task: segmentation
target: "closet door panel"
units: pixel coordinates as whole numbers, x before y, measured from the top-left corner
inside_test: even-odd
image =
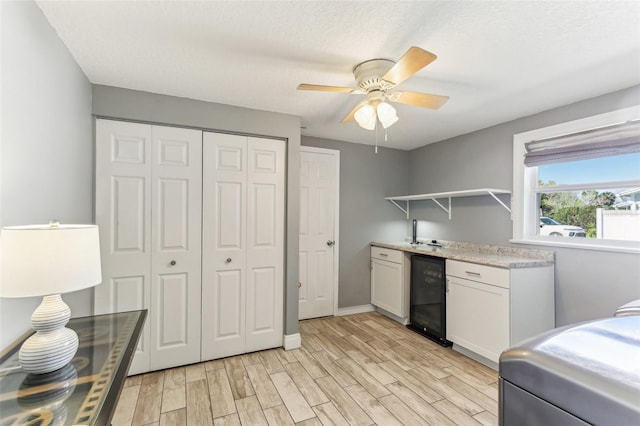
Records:
[[[247,287],[247,329],[246,352],[250,352],[282,345],[283,334],[282,327],[282,312],[276,299],[282,299],[282,294],[277,292],[279,286],[276,279],[277,271],[275,267],[259,267],[250,269]]]
[[[248,142],[247,221],[247,269],[248,273],[247,294],[247,352],[282,345],[283,334],[284,244],[284,205],[285,145],[284,141],[249,137]]]
[[[216,225],[216,234],[215,249],[220,252],[237,255],[244,250],[243,236],[244,232],[243,225],[241,222],[243,216],[244,200],[244,185],[240,182],[216,182],[215,193],[217,194],[215,207]]]
[[[254,199],[248,204],[252,204],[253,219],[250,225],[253,228],[249,234],[253,237],[252,243],[253,247],[270,248],[274,248],[277,243],[275,234],[277,227],[277,220],[276,215],[278,212],[275,204],[277,201],[277,187],[273,184],[254,184],[252,194]]]
[[[111,291],[112,293],[111,298],[114,302],[114,312],[123,312],[144,309],[145,291],[145,281],[144,276],[128,276],[126,277],[112,277],[110,285]]]
[[[146,308],[144,300],[148,300],[149,285],[145,283],[145,276],[134,276],[112,277],[109,283],[102,282],[107,285],[111,292],[109,300],[113,301],[113,312],[125,312],[135,310],[140,310]],[[148,371],[148,346],[149,334],[144,332],[150,328],[145,324],[145,328],[139,339],[134,355],[132,366],[136,366],[138,372]]]
[[[253,269],[253,278],[251,281],[252,286],[251,291],[252,295],[251,299],[257,306],[264,305],[264,307],[250,310],[253,314],[253,329],[260,332],[273,330],[277,324],[274,320],[276,316],[274,311],[275,291],[277,287],[275,276],[275,268],[269,267],[267,268],[257,268]]]
[[[246,137],[205,132],[203,138],[203,215],[202,322],[206,325],[202,330],[202,360],[213,359],[237,354],[245,352],[245,334],[246,312],[245,308],[246,290],[246,191]]]
[[[241,314],[243,310],[244,300],[244,293],[242,285],[242,271],[238,270],[218,271],[215,284],[216,289],[215,294],[216,295],[214,304],[215,317],[214,321],[216,333],[215,339],[222,343],[224,340],[235,340],[243,337],[243,319]]]
[[[244,226],[246,219],[246,137],[204,132],[203,171],[203,231],[205,236],[203,244],[207,261],[213,261],[217,268],[222,267],[233,266],[240,268],[244,267],[246,232]]]
[[[283,333],[284,194],[285,146],[283,141],[210,133],[205,133],[203,151],[203,236],[203,323],[209,325],[203,329],[202,359],[213,359],[282,345]]]
[[[158,276],[156,296],[159,308],[155,312],[155,320],[157,324],[157,347],[161,349],[170,349],[177,346],[184,346],[188,344],[189,326],[188,318],[189,314],[188,307],[188,279],[186,274],[164,274]]]
[[[150,317],[152,338],[151,359],[151,369],[155,370],[200,361],[200,324],[201,262],[202,174],[202,131],[161,126],[152,126],[153,159],[152,170],[152,297]]]
[[[151,300],[151,173],[152,161],[151,126],[100,119],[96,121],[96,223],[99,227],[103,278],[102,283],[94,289],[95,314],[100,314],[139,309],[149,308]],[[148,371],[150,356],[150,321],[146,320],[130,370],[130,374]]]
[[[189,179],[158,179],[159,189],[159,228],[160,238],[157,249],[159,252],[166,251],[172,252],[179,251],[187,251],[189,248],[189,234],[188,229],[190,224],[189,217],[190,210],[189,205]]]
[[[145,190],[148,185],[146,177],[111,176],[111,190],[112,210],[111,214],[113,226],[110,231],[111,246],[113,253],[126,255],[135,253],[144,255],[145,249],[146,224],[145,215]]]

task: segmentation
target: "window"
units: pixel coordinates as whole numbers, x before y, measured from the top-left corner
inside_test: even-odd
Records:
[[[514,180],[512,206],[513,214],[513,242],[605,250],[640,252],[640,105],[630,108],[514,135]]]

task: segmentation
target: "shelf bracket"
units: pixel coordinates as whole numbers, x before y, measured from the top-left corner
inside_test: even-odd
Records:
[[[489,195],[490,195],[501,205],[509,212],[511,213],[511,209],[496,196],[493,192],[489,191],[487,191]]]
[[[392,199],[388,200],[392,203],[399,209],[406,214],[406,218],[409,219],[409,200],[406,201],[406,209],[404,208],[395,201],[395,200]]]
[[[448,215],[449,220],[451,220],[451,197],[448,197],[448,209],[440,203],[437,199],[433,198],[430,199],[435,202],[439,207],[445,211]]]

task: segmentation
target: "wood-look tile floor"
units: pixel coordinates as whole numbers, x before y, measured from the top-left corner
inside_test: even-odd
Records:
[[[285,351],[281,348],[246,354],[127,378],[112,421],[113,425],[329,425],[497,425],[498,403],[498,373],[450,349],[445,349],[383,316],[374,312],[363,314],[307,320],[300,323],[302,345],[300,349]]]

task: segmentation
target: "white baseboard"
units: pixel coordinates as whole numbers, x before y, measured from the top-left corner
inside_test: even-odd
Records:
[[[285,350],[289,350],[296,349],[301,347],[301,337],[299,333],[295,333],[297,334],[288,335],[284,335],[284,339],[283,344]]]
[[[374,306],[370,304],[365,304],[367,305],[353,306],[354,307],[340,308],[338,309],[337,316],[341,316],[350,315],[375,311],[375,307]]]

